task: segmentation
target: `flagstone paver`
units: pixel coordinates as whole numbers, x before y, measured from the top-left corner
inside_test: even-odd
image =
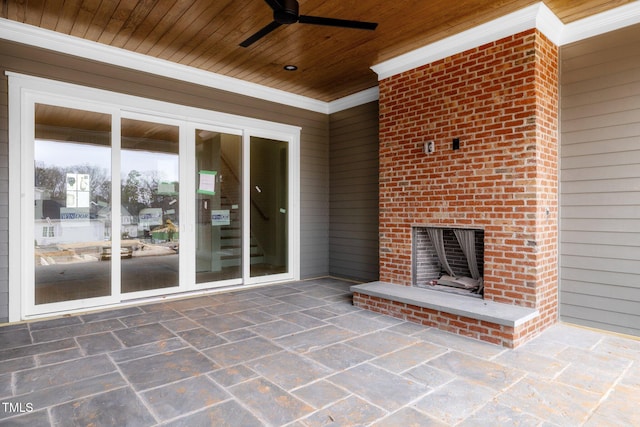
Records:
[[[640,390],[640,340],[562,324],[555,325],[528,343],[511,350],[356,308],[351,304],[350,282],[332,278],[322,278],[236,291],[0,326],[0,426],[53,426],[80,425],[103,426],[267,426],[286,427],[343,426],[474,426],[497,425],[541,426],[640,426],[640,409],[636,403]]]

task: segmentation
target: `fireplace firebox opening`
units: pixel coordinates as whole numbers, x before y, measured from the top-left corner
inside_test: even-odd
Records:
[[[467,228],[451,228],[418,226],[413,228],[412,244],[413,248],[412,265],[412,278],[413,286],[432,289],[479,298],[483,298],[484,250],[484,230]]]

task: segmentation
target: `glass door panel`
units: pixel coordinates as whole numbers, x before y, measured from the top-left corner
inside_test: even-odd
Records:
[[[196,284],[242,278],[242,193],[241,189],[242,165],[242,136],[234,135],[199,129],[195,129],[196,166],[195,171],[196,187]]]
[[[250,275],[252,277],[284,273],[288,272],[288,142],[256,137],[251,136],[250,141]]]
[[[120,232],[121,242],[121,292],[126,293],[173,287],[179,286],[179,245],[180,241],[179,222],[179,126],[129,119],[121,119],[121,212],[122,224]]]
[[[69,108],[40,104],[35,104],[34,177],[34,209],[35,305],[107,296],[111,295],[111,265],[109,252],[111,241],[111,115]]]

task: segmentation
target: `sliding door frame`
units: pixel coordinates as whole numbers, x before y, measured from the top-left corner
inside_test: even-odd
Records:
[[[202,126],[243,135],[243,161],[247,161],[251,135],[288,142],[288,212],[289,216],[288,255],[288,269],[286,273],[252,278],[244,271],[242,285],[255,285],[300,279],[300,127],[223,113],[139,97],[15,73],[7,72],[9,84],[9,264],[18,268],[9,268],[9,322],[57,314],[71,313],[89,308],[101,308],[121,305],[129,299],[120,292],[120,258],[113,257],[112,274],[118,279],[112,281],[112,296],[95,298],[75,304],[71,301],[36,306],[34,301],[33,218],[33,172],[34,108],[35,103],[83,109],[112,115],[112,177],[119,177],[112,180],[112,200],[120,200],[119,158],[120,146],[120,123],[123,117],[153,117],[156,122],[180,123],[180,166],[181,194],[180,226],[181,245],[186,238],[189,247],[180,258],[180,285],[175,295],[212,290],[217,284],[205,289],[195,284],[195,267],[187,257],[194,254],[195,218],[195,184],[193,176],[195,161],[187,130]],[[247,205],[249,179],[243,169],[243,202]],[[158,292],[131,294],[136,300],[158,298]],[[244,235],[248,236],[247,208],[243,210]],[[119,253],[120,240],[117,235],[113,242],[113,253]],[[113,215],[113,230],[121,226],[119,215]],[[249,265],[245,258],[243,265],[246,271]]]

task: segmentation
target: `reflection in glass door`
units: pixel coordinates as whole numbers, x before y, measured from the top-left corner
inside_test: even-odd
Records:
[[[19,184],[9,187],[11,256],[9,317],[12,321],[52,313],[64,313],[162,295],[195,293],[215,287],[258,284],[299,278],[299,162],[299,128],[185,107],[178,108],[178,116],[164,104],[81,88],[67,93],[68,86],[45,85],[38,79],[37,91],[20,78],[11,92],[10,175],[19,177]],[[132,103],[121,106],[121,99]]]
[[[179,127],[165,124],[129,119],[121,119],[121,206],[120,211],[122,222],[120,231],[121,243],[121,292],[126,293],[173,287],[179,286],[179,247],[180,243],[179,222]]]
[[[42,104],[35,104],[34,179],[34,213],[35,305],[107,296],[111,295],[111,261],[107,255],[111,244],[111,161],[111,115]]]
[[[195,144],[196,166],[195,171],[196,187],[196,284],[242,278],[242,193],[241,189],[242,163],[242,137],[208,130],[195,129]]]
[[[288,244],[288,146],[288,142],[256,137],[251,136],[250,141],[250,256],[250,277],[285,273],[289,271],[288,260],[289,251]]]

